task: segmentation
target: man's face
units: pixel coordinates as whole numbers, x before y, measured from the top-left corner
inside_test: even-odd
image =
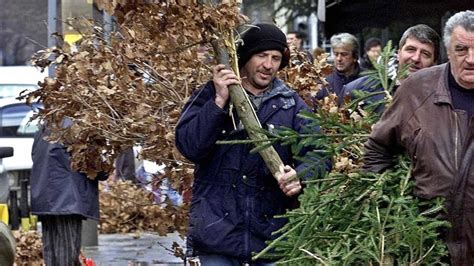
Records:
[[[288,33],[287,36],[287,43],[288,47],[294,46],[299,49],[301,46],[301,39],[297,38],[295,33]]]
[[[408,37],[404,45],[398,50],[397,58],[399,62],[400,69],[407,65],[411,65],[408,69],[409,73],[414,73],[420,69],[429,67],[435,64],[434,46],[428,43],[423,43],[414,38]]]
[[[241,70],[242,85],[248,90],[255,94],[266,89],[279,69],[282,59],[282,53],[277,50],[268,50],[253,55],[250,59]]]
[[[348,76],[354,71],[355,65],[357,58],[354,58],[353,55],[352,50],[353,50],[351,45],[342,45],[333,48],[334,60],[334,65],[337,70],[342,73]]]
[[[381,54],[381,50],[382,50],[380,45],[376,45],[376,46],[371,47],[366,53],[368,57],[371,61],[376,61],[380,54]]]
[[[451,40],[447,52],[449,60],[451,66],[451,72],[455,78],[456,82],[464,88],[469,89],[474,89],[474,32],[470,32],[466,31],[463,27],[457,25],[454,29],[451,35]]]

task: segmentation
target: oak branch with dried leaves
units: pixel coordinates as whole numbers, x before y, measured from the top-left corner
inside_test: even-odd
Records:
[[[232,31],[245,22],[244,16],[239,15],[237,3],[223,3],[215,6],[176,1],[149,3],[118,1],[114,5],[107,1],[99,1],[98,6],[113,14],[120,23],[117,31],[106,36],[101,28],[91,22],[81,22],[90,24],[90,31],[81,32],[83,38],[73,47],[54,47],[40,51],[33,58],[34,64],[43,68],[54,65],[56,75],[54,79],[48,78],[41,85],[41,89],[25,96],[29,99],[39,99],[45,106],[38,116],[48,124],[52,132],[50,140],[67,144],[72,157],[72,167],[94,178],[98,172],[111,172],[115,158],[120,152],[134,145],[142,145],[141,158],[167,164],[166,175],[181,184],[190,182],[191,178],[185,169],[189,164],[181,164],[184,160],[174,147],[174,128],[178,120],[180,109],[192,91],[209,78],[210,60],[200,52],[212,42],[228,48],[220,51],[228,51],[233,45]],[[64,120],[72,120],[72,126],[64,127]],[[278,157],[272,170],[278,170]],[[219,52],[220,62],[225,61]],[[235,58],[235,48],[230,53]],[[260,138],[265,135],[256,133]],[[243,118],[246,112],[240,112]]]
[[[54,47],[37,53],[34,58],[34,63],[41,67],[55,66],[55,79],[48,78],[41,85],[41,89],[27,96],[30,100],[37,97],[45,106],[38,116],[48,124],[52,131],[51,140],[67,144],[72,157],[72,167],[86,173],[93,178],[100,171],[111,172],[114,159],[122,150],[137,144],[142,146],[141,158],[166,164],[169,177],[179,177],[180,184],[185,180],[190,181],[189,171],[184,170],[191,165],[178,163],[185,161],[174,147],[174,128],[178,120],[181,107],[195,88],[209,78],[209,63],[206,58],[199,60],[198,50],[206,47],[220,28],[234,28],[241,23],[241,17],[233,4],[224,4],[214,7],[197,4],[169,2],[164,3],[146,4],[130,3],[123,6],[116,6],[114,13],[120,22],[117,32],[112,32],[106,39],[100,27],[91,25],[89,32],[82,32],[83,38],[77,44],[76,49]],[[63,127],[63,120],[69,120],[73,122],[71,127]]]

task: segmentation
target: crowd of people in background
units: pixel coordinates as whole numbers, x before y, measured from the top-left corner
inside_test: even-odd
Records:
[[[437,32],[428,26],[423,24],[418,24],[407,29],[403,34],[399,42],[397,53],[394,60],[389,61],[390,65],[390,78],[395,81],[395,86],[389,93],[393,95],[402,80],[406,78],[405,74],[399,72],[405,69],[408,74],[413,73],[421,69],[436,65],[440,53],[439,49],[440,38]],[[340,95],[340,103],[343,103],[343,96],[349,96],[354,100],[354,91],[363,91],[368,93],[383,92],[384,88],[374,80],[369,80],[369,76],[363,76],[343,86],[343,89]],[[384,93],[378,93],[365,100],[365,104],[370,104],[383,101]],[[380,113],[386,108],[382,103],[373,108],[375,112]],[[371,59],[374,63],[377,59]]]
[[[326,79],[329,84],[321,90],[315,98],[321,99],[329,95],[329,93],[334,93],[342,101],[343,96],[350,95],[355,90],[361,90],[373,92],[380,91],[381,87],[372,88],[373,83],[367,84],[368,78],[367,74],[369,70],[375,70],[374,64],[377,64],[382,51],[383,45],[382,41],[376,37],[371,37],[366,40],[363,49],[362,57],[360,54],[360,49],[359,40],[353,35],[349,33],[340,33],[333,35],[330,39],[330,45],[329,60],[333,65],[333,73],[329,75]],[[440,53],[439,45],[440,41],[440,37],[436,31],[430,27],[424,24],[418,24],[405,30],[398,44],[398,48],[394,58],[389,64],[391,78],[395,80],[399,69],[403,69],[406,65],[408,73],[413,73],[421,69],[432,66],[437,63]],[[306,35],[292,31],[287,34],[287,40],[290,47],[304,51],[302,38]],[[313,50],[311,59],[315,59],[321,54],[326,52],[323,48],[318,47]],[[400,80],[396,80],[398,88],[400,84]]]

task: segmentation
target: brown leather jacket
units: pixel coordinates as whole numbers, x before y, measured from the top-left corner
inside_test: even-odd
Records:
[[[445,235],[453,265],[473,265],[474,261],[474,169],[473,165],[474,143],[473,139],[474,125],[474,119],[468,117],[467,112],[460,110],[454,110],[448,86],[448,79],[449,63],[417,71],[406,79],[398,89],[391,104],[374,127],[370,137],[365,144],[365,168],[374,172],[380,172],[394,165],[394,156],[406,151],[412,160],[412,175],[415,181],[414,195],[424,199],[431,199],[435,197],[442,196],[446,198],[447,218],[453,225]]]

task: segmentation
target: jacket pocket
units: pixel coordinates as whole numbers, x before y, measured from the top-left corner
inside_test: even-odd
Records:
[[[422,128],[419,128],[414,131],[414,137],[412,143],[407,147],[412,163],[412,173],[415,180],[415,195],[424,198],[432,198],[436,196],[443,196],[449,191],[453,181],[451,177],[446,176],[444,172],[439,167],[441,163],[438,155],[440,151],[436,140],[430,132],[426,131]]]
[[[231,254],[232,250],[236,250],[232,243],[238,242],[235,233],[235,222],[230,218],[235,215],[231,210],[227,209],[224,202],[217,200],[210,201],[206,198],[202,197],[195,203],[195,205],[191,212],[191,220],[190,235],[194,248],[201,251],[227,254]]]
[[[259,237],[261,239],[268,240],[276,237],[271,234],[284,225],[287,219],[281,218],[276,218],[273,216],[283,214],[285,211],[285,207],[287,200],[283,194],[279,189],[279,187],[266,187],[257,192],[256,195],[253,211],[252,213],[251,228],[252,233]]]
[[[418,191],[423,191],[420,196],[428,196],[430,190],[429,188],[432,184],[431,176],[429,172],[430,167],[427,167],[426,154],[426,140],[424,132],[422,128],[417,128],[414,133],[414,137],[412,142],[408,149],[411,160],[412,160],[413,174]]]

